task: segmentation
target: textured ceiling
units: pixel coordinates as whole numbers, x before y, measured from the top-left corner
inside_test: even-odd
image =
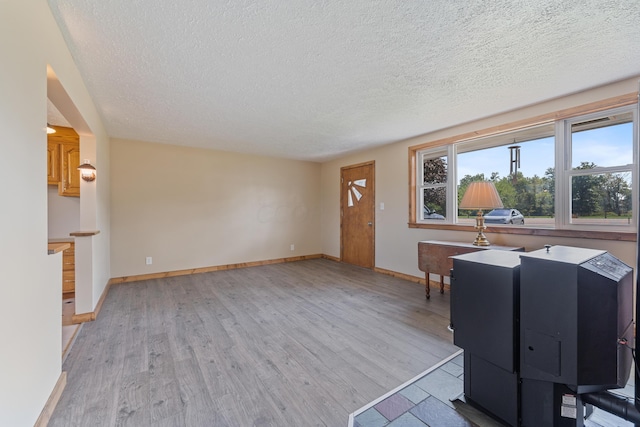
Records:
[[[320,161],[359,149],[388,143],[640,74],[640,2],[636,0],[429,0],[308,0],[296,1],[274,0],[191,0],[168,2],[144,0],[48,0],[52,10],[111,137],[115,137]]]

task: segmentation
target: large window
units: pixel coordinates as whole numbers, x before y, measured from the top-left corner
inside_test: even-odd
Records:
[[[565,173],[570,183],[570,224],[615,225],[623,226],[631,224],[633,215],[633,204],[634,138],[633,113],[629,111],[621,111],[603,116],[597,115],[586,120],[580,119],[568,122],[566,128],[568,133],[569,149],[567,153]]]
[[[504,204],[504,211],[494,213],[496,221],[492,223],[519,228],[575,229],[610,231],[635,231],[637,205],[636,200],[638,154],[637,107],[634,105],[569,119],[555,121],[503,133],[494,133],[482,138],[466,138],[433,148],[426,147],[416,152],[415,220],[427,224],[473,224],[475,212],[458,210],[458,204],[470,182],[488,179],[494,183]]]

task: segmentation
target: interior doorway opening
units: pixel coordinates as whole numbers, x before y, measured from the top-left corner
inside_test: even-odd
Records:
[[[47,236],[50,243],[68,243],[69,247],[62,253],[62,287],[59,300],[51,303],[62,304],[61,334],[63,362],[81,326],[74,317],[77,312],[78,294],[89,293],[92,284],[77,280],[78,265],[88,262],[76,256],[76,239],[70,234],[82,229],[82,217],[83,211],[95,212],[95,208],[87,204],[92,198],[81,197],[81,180],[78,168],[86,156],[95,159],[95,146],[91,146],[93,140],[86,135],[92,135],[86,123],[51,67],[47,66],[47,200]],[[50,133],[49,128],[56,132]]]

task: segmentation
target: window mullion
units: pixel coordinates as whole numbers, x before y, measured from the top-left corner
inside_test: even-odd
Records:
[[[632,172],[634,166],[630,164],[629,165],[606,167],[599,167],[591,169],[570,169],[566,171],[569,177],[579,176],[594,175],[611,173],[628,172]]]
[[[419,221],[423,220],[422,214],[424,201],[422,195],[424,191],[424,163],[426,155],[424,152],[419,155],[419,160],[416,164],[417,171],[416,176],[418,177],[418,181],[419,185],[416,186],[416,205],[415,207],[416,211],[416,220]]]
[[[457,144],[452,144],[447,148],[448,162],[446,196],[449,202],[447,205],[447,215],[446,213],[447,222],[453,223],[457,223],[457,212],[458,208],[457,193]]]
[[[555,208],[555,228],[566,228],[568,221],[568,213],[570,208],[569,201],[571,196],[568,184],[568,177],[566,171],[567,162],[570,161],[570,145],[569,141],[570,135],[567,129],[568,127],[565,121],[556,122],[555,143],[555,198],[554,202]]]
[[[638,229],[638,223],[639,219],[638,210],[639,206],[638,187],[639,178],[638,175],[638,168],[640,164],[640,126],[639,122],[640,106],[640,92],[638,92],[638,102],[632,113],[633,119],[633,159],[634,165],[631,170],[632,176],[632,197],[633,195],[632,204],[632,218],[634,226]]]

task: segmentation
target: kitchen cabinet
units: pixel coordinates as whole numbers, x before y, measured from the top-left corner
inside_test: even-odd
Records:
[[[70,242],[70,248],[64,250],[63,253],[62,260],[63,264],[62,271],[63,278],[62,283],[62,289],[64,297],[73,297],[75,294],[75,246],[74,242]]]
[[[58,191],[61,196],[80,196],[80,173],[77,168],[80,164],[80,148],[78,143],[69,143],[65,142],[60,144],[61,162],[61,182],[57,185],[59,185]]]
[[[53,141],[48,141],[47,150],[47,183],[50,185],[57,185],[61,179],[60,175],[61,171],[60,146],[59,142]]]
[[[52,126],[57,132],[48,135],[47,154],[47,168],[48,184],[53,185],[58,185],[58,194],[62,196],[67,196],[80,197],[80,173],[76,168],[81,164],[80,157],[80,152],[79,135],[71,128]]]

